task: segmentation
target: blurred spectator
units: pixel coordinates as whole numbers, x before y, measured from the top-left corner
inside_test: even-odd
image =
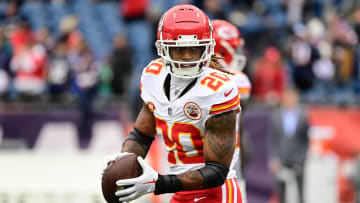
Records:
[[[360,45],[359,41],[360,37],[360,7],[358,7],[354,10],[353,14],[354,26],[355,33],[356,31],[358,41],[356,46],[355,47],[355,53],[354,68],[352,82],[352,86],[355,96],[357,100],[358,104],[360,104]]]
[[[294,25],[293,28],[294,35],[292,39],[290,39],[289,62],[291,69],[291,74],[293,81],[296,86],[300,91],[301,94],[305,93],[310,90],[313,86],[315,80],[314,75],[312,68],[313,62],[319,58],[319,54],[317,49],[308,41],[310,35],[308,30],[311,29],[300,23]]]
[[[118,35],[114,37],[113,43],[113,47],[112,52],[110,58],[110,64],[112,68],[113,74],[112,86],[113,88],[114,93],[118,95],[122,95],[126,91],[125,87],[128,87],[128,84],[130,84],[130,80],[129,76],[133,73],[132,53],[129,47],[128,46],[127,37],[123,35]]]
[[[114,80],[114,75],[112,67],[111,67],[109,59],[105,59],[105,63],[103,64],[102,65],[99,71],[99,77],[98,94],[101,100],[106,103],[111,98],[113,91],[112,84],[113,78]]]
[[[144,18],[148,7],[149,5],[149,1],[147,0],[139,0],[135,1],[127,0],[122,0],[121,5],[121,14],[122,14],[124,18],[130,19],[139,18]]]
[[[353,75],[356,71],[354,71],[354,59],[356,55],[355,46],[358,42],[357,34],[353,28],[345,20],[340,17],[335,13],[329,13],[326,19],[328,24],[329,31],[329,36],[330,40],[332,40],[334,48],[334,63],[337,69],[336,74],[337,91],[335,99],[336,103],[343,104],[348,104],[350,99],[351,90],[350,89],[351,80]]]
[[[279,108],[274,110],[272,114],[271,125],[271,134],[268,141],[269,147],[269,168],[276,179],[277,183],[277,192],[281,203],[304,202],[303,195],[303,188],[304,166],[307,154],[309,143],[309,139],[308,135],[309,129],[309,125],[306,111],[299,103],[299,96],[296,90],[292,88],[284,90],[281,100],[281,104]],[[286,193],[290,193],[299,195],[291,197],[294,198],[298,197],[299,199],[294,199],[290,200],[286,198]],[[289,191],[291,188],[296,188],[298,191]]]
[[[19,23],[10,34],[10,40],[11,44],[13,47],[14,51],[14,55],[18,55],[16,54],[22,49],[27,46],[34,41],[34,34],[27,20],[23,20],[19,22]]]
[[[71,84],[71,88],[72,92],[79,102],[80,107],[82,112],[82,117],[79,129],[79,132],[81,139],[79,139],[85,142],[80,143],[81,147],[87,147],[88,142],[91,136],[91,131],[93,112],[93,104],[95,97],[97,93],[97,87],[99,80],[99,74],[100,64],[97,62],[95,60],[86,41],[82,40],[81,42],[75,50],[77,51],[73,53],[73,66]]]
[[[68,15],[61,20],[59,27],[60,33],[60,37],[62,37],[66,38],[66,42],[67,50],[70,54],[71,56],[73,52],[78,52],[78,48],[80,47],[83,40],[83,36],[81,32],[78,30],[79,20],[77,16],[73,15]],[[72,58],[69,59],[72,60]]]
[[[330,31],[330,39],[332,39],[334,44],[336,53],[335,56],[335,62],[338,67],[338,71],[337,75],[339,80],[339,82],[346,83],[348,82],[351,76],[353,67],[353,60],[354,56],[353,47],[357,42],[357,36],[354,30],[350,26],[350,25],[335,14],[330,14],[328,18],[328,24]]]
[[[77,16],[75,15],[70,15],[66,16],[62,19],[61,20],[59,25],[59,29],[62,35],[63,34],[68,34],[72,32],[77,29],[77,27],[79,24],[79,20]]]
[[[88,44],[85,40],[81,32],[78,30],[79,20],[75,15],[71,15],[64,17],[61,21],[59,26],[60,34],[59,39],[64,40],[65,42],[66,47],[65,48],[68,62],[69,62],[71,67],[74,67],[78,65],[78,62],[81,56],[81,54],[86,48],[86,51],[90,51],[90,48]]]
[[[12,55],[12,48],[6,37],[4,33],[3,28],[0,28],[0,97],[5,95],[8,91],[9,85],[11,79],[10,72],[10,66],[9,66]]]
[[[47,27],[43,27],[43,28],[38,29],[35,34],[35,38],[37,43],[42,46],[43,46],[47,53],[51,52],[52,47],[53,49],[54,44],[54,40],[49,31]]]
[[[320,58],[314,62],[313,66],[313,70],[315,78],[315,84],[314,88],[318,98],[320,102],[326,102],[330,100],[330,96],[333,92],[334,88],[334,82],[335,68],[334,64],[332,60],[332,48],[330,44],[326,41],[322,41],[324,42],[319,43],[319,48]]]
[[[0,24],[7,29],[11,29],[15,27],[21,23],[26,17],[20,14],[19,9],[21,5],[21,1],[17,0],[13,0],[9,1],[4,12],[5,13],[0,13]]]
[[[92,100],[95,95],[97,82],[98,84],[99,64],[95,60],[85,40],[80,45],[77,55],[76,60],[73,67],[72,86],[73,93],[80,99],[80,101],[84,102],[88,105]]]
[[[223,2],[219,0],[204,0],[202,1],[203,7],[203,9],[206,14],[207,14],[210,19],[226,19],[226,17],[223,10],[221,10],[225,7],[224,2]]]
[[[299,23],[303,21],[303,11],[305,0],[288,0],[286,1],[285,1],[287,8],[288,23],[291,25],[293,25],[297,23]]]
[[[139,0],[135,1],[129,0],[120,0],[120,16],[123,18],[126,30],[126,34],[128,38],[130,47],[133,51],[133,63],[134,67],[131,78],[129,96],[130,100],[130,104],[132,104],[133,111],[135,116],[140,109],[142,104],[138,95],[138,93],[140,90],[139,83],[141,74],[143,69],[152,58],[154,54],[151,52],[153,44],[153,35],[151,24],[147,18],[147,13],[151,6],[149,0]]]
[[[266,102],[266,104],[273,105],[278,103],[281,96],[284,90],[287,80],[287,73],[282,61],[282,57],[280,51],[275,47],[268,47],[265,51],[262,58],[255,64],[254,69],[254,80],[253,84],[254,84],[254,94],[255,99],[261,102]]]
[[[326,0],[312,0],[311,2],[310,0],[311,10],[312,8],[312,13],[315,17],[322,18],[324,14],[324,11]]]
[[[353,22],[353,26],[358,39],[360,39],[360,7],[356,7],[353,12],[352,14]]]
[[[25,44],[18,49],[11,61],[11,71],[15,73],[14,83],[15,91],[24,99],[36,99],[44,93],[46,85],[45,79],[47,55],[46,51],[43,46],[37,44],[33,38],[30,38],[29,41],[24,42]]]
[[[66,39],[64,36],[58,39],[50,55],[48,64],[49,64],[47,80],[49,88],[50,97],[52,101],[63,101],[63,97],[66,92],[68,88],[70,76],[71,66],[67,58]]]

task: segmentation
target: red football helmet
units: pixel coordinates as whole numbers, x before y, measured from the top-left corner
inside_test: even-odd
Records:
[[[156,45],[159,57],[160,55],[164,62],[169,69],[170,73],[181,78],[193,78],[199,76],[208,65],[214,52],[214,40],[212,34],[213,29],[207,15],[200,9],[192,5],[183,4],[175,6],[168,10],[161,18],[158,27],[157,40]],[[175,60],[171,58],[169,51],[170,47],[193,47],[195,46],[204,46],[204,51],[199,60],[187,62]],[[187,66],[186,68],[182,68],[182,66]],[[191,65],[191,68],[187,67]]]
[[[244,40],[243,40],[239,31],[235,26],[228,22],[223,20],[212,20],[211,23],[214,28],[214,36],[216,43],[215,49],[215,53],[225,58],[219,62],[226,68],[234,69],[240,71],[243,69],[246,63],[246,56],[241,53],[244,45]]]

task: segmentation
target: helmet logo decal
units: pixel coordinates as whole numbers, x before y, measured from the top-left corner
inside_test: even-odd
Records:
[[[220,37],[226,40],[238,38],[238,33],[235,32],[230,28],[226,26],[225,26],[218,28],[217,33]]]
[[[202,112],[200,106],[194,102],[189,102],[185,104],[183,110],[185,115],[190,119],[195,120],[199,120],[201,118],[202,114]]]

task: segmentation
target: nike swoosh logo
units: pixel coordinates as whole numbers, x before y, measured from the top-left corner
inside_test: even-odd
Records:
[[[194,201],[194,202],[198,202],[199,200],[207,198],[208,197],[204,197],[196,198],[195,196]]]
[[[148,182],[142,183],[144,184],[148,184],[157,182],[156,181],[153,177],[153,180]]]
[[[224,92],[224,96],[226,97],[230,95],[230,94],[233,90],[234,89],[233,87],[230,91],[226,92]]]

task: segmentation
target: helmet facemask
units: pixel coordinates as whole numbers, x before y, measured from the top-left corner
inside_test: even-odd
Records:
[[[202,39],[198,40],[196,35],[179,35],[177,40],[163,40],[160,33],[160,39],[156,43],[157,50],[159,56],[161,56],[164,62],[167,66],[169,68],[169,72],[173,75],[180,78],[194,78],[199,76],[208,66],[210,62],[211,58],[214,52],[214,41],[211,36],[210,39]],[[203,52],[198,60],[190,61],[182,61],[176,60],[172,58],[170,53],[170,49],[175,47],[203,47]]]

